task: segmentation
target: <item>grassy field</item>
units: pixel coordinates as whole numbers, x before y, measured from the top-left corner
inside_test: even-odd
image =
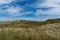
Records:
[[[60,40],[60,19],[48,19],[48,20],[40,22],[41,21],[36,21],[24,20],[20,20],[12,21],[8,21],[0,22],[0,40]]]
[[[60,40],[60,23],[56,23],[54,24],[50,24],[44,25],[40,27],[34,28],[0,28],[0,40]]]

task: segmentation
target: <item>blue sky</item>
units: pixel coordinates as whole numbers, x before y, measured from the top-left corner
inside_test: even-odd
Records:
[[[53,18],[60,18],[60,0],[0,0],[0,21],[13,20],[35,20],[39,21]]]

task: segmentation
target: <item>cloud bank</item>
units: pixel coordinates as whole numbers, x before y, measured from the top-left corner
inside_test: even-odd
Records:
[[[60,4],[59,3],[60,3],[60,0],[47,0],[43,3],[42,4],[38,5],[39,8],[41,7],[41,8],[46,8],[47,9],[47,8],[51,8],[45,11],[44,10],[37,10],[37,13],[35,13],[39,15],[39,14],[60,15]],[[39,11],[40,11],[40,12]],[[38,12],[39,12],[39,13]]]
[[[0,16],[1,20],[5,21],[2,19],[9,20],[21,19],[25,19],[38,20],[45,20],[51,18],[60,18],[60,0],[0,0]]]

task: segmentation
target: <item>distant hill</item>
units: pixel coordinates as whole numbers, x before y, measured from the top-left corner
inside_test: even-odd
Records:
[[[31,28],[38,27],[43,25],[56,23],[60,23],[60,19],[49,19],[45,21],[35,21],[25,20],[21,20],[9,21],[0,22],[0,28],[7,27],[15,27],[20,28],[18,27],[25,28]]]
[[[45,22],[50,23],[60,23],[60,19],[49,19]]]

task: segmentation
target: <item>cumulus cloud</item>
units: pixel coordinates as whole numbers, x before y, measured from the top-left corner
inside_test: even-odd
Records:
[[[14,16],[20,15],[19,14],[19,12],[22,11],[22,8],[18,7],[15,7],[13,6],[11,7],[7,9],[6,8],[6,12],[10,13],[8,14]]]
[[[39,8],[43,7],[42,8],[48,7],[46,8],[51,7],[53,8],[49,10],[46,10],[46,11],[39,9],[41,10],[37,10],[35,14],[39,15],[42,14],[54,15],[60,15],[60,5],[57,3],[60,3],[60,0],[47,0],[43,3],[38,5],[37,7]]]
[[[8,4],[12,2],[13,1],[15,0],[0,0],[0,5],[3,4]]]
[[[38,20],[39,18],[42,18],[45,19],[45,16],[46,18],[54,18],[54,17],[57,18],[57,16],[60,17],[60,0],[0,0],[0,15],[2,15],[3,19],[6,19],[6,18],[8,19],[11,19],[11,18],[8,18],[5,16],[14,17],[12,19],[17,18],[18,19],[18,17],[21,18],[21,16],[25,17],[26,16],[26,17],[29,16],[29,18],[31,18],[30,16],[32,16],[33,17],[34,14],[34,17],[37,17],[35,19],[33,18],[32,19],[34,19],[34,20],[37,19]],[[26,19],[26,18],[23,18],[23,19]],[[47,17],[46,15],[48,15]],[[3,5],[3,4],[5,4]],[[52,15],[52,17],[51,16]],[[6,15],[5,15],[6,14]],[[59,15],[59,16],[58,15]],[[56,17],[55,17],[56,16]]]
[[[28,0],[16,0],[19,1],[30,1]]]
[[[17,6],[13,6],[9,8],[5,10],[3,10],[9,14],[7,15],[14,16],[21,16],[31,14],[34,12],[32,11],[23,11],[26,10],[21,7]]]

